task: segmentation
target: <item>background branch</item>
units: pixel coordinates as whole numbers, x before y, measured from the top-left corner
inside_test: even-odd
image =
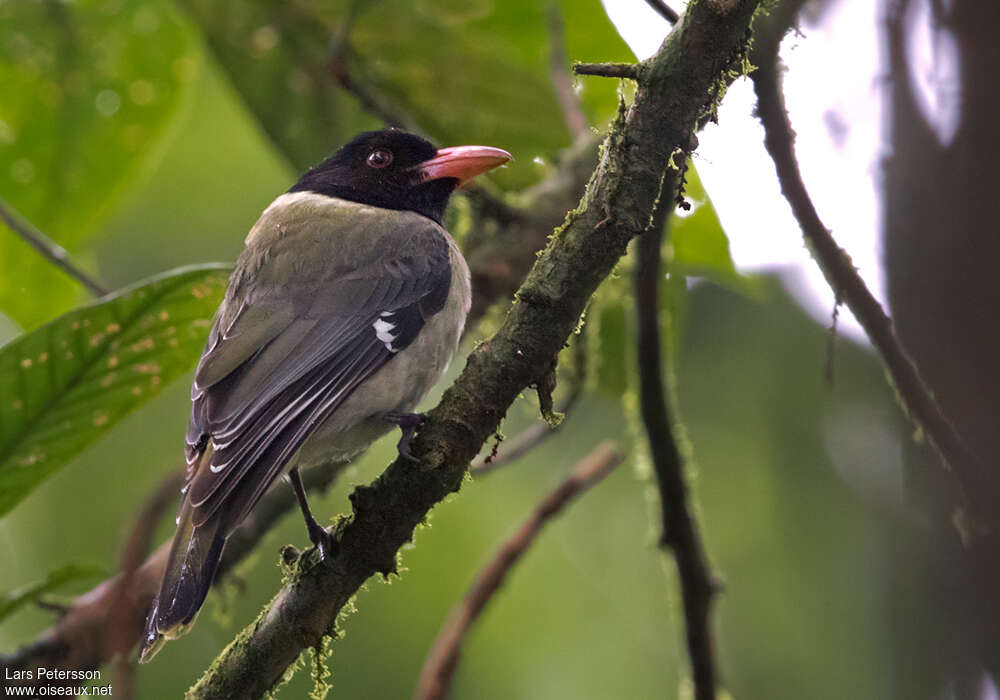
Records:
[[[109,291],[102,283],[81,268],[71,260],[66,250],[39,230],[16,211],[4,200],[0,198],[0,217],[10,229],[33,247],[47,259],[81,284],[96,296],[105,296]]]
[[[679,14],[665,3],[663,0],[646,0],[647,4],[672,25],[676,23],[679,18]]]
[[[578,138],[586,132],[588,127],[586,118],[570,77],[568,58],[565,45],[565,30],[563,18],[558,5],[553,3],[548,6],[547,14],[550,49],[550,77],[568,128],[574,139]]]
[[[338,523],[333,533],[340,543],[340,554],[330,567],[319,563],[314,550],[299,558],[295,572],[261,615],[235,638],[188,693],[191,698],[259,697],[273,688],[304,649],[315,647],[334,629],[339,611],[373,573],[391,574],[396,571],[398,551],[435,504],[460,487],[469,464],[518,395],[546,372],[577,323],[591,294],[616,265],[632,239],[648,228],[662,177],[676,148],[689,142],[691,132],[743,65],[744,51],[757,0],[695,3],[643,70],[633,105],[620,113],[606,141],[601,160],[580,203],[537,260],[499,331],[471,354],[463,372],[432,412],[412,446],[420,464],[398,459],[371,485],[358,487],[352,494],[353,515]]]
[[[403,111],[391,106],[386,98],[356,79],[350,67],[350,51],[349,37],[345,35],[341,40],[335,42],[328,65],[329,73],[342,89],[354,96],[366,111],[382,120],[386,125],[417,133],[423,132],[413,119]]]
[[[414,694],[416,700],[441,700],[448,696],[454,672],[457,666],[466,634],[513,567],[535,540],[545,525],[562,511],[571,500],[601,480],[623,461],[624,457],[611,442],[603,442],[576,464],[569,475],[539,503],[528,518],[512,536],[504,542],[486,566],[481,569],[462,601],[453,608],[437,637],[424,663]]]
[[[138,611],[128,603],[128,593],[135,585],[135,578],[149,551],[153,534],[164,512],[171,506],[176,506],[179,491],[183,483],[183,472],[178,470],[167,475],[152,493],[143,506],[130,533],[121,557],[121,573],[117,578],[111,598],[112,608],[108,616],[109,643],[115,660],[115,690],[118,696],[128,699],[135,696],[135,662],[130,657],[130,652],[136,641],[134,630],[141,627],[143,621],[132,619]]]
[[[672,551],[677,567],[683,605],[688,653],[691,665],[696,700],[715,700],[716,666],[710,619],[711,602],[716,591],[698,527],[688,502],[689,493],[684,474],[684,462],[673,433],[673,420],[663,376],[659,313],[662,238],[666,222],[673,208],[677,171],[668,168],[663,179],[657,209],[651,226],[636,243],[637,259],[634,276],[636,304],[638,367],[641,416],[646,432],[660,499],[662,532],[659,545]]]
[[[778,66],[778,50],[781,34],[762,35],[755,47],[752,62],[759,68],[751,75],[758,101],[758,113],[765,130],[765,145],[774,162],[781,188],[812,252],[832,289],[850,308],[878,352],[906,411],[928,436],[943,460],[955,473],[974,512],[974,522],[995,524],[998,519],[991,495],[997,491],[993,477],[977,455],[971,451],[940,407],[921,376],[918,369],[898,340],[891,320],[871,293],[853,265],[849,256],[836,242],[819,217],[802,179],[794,149],[794,135],[785,109]]]
[[[170,544],[167,540],[128,575],[131,580],[127,586],[121,586],[122,574],[103,582],[90,591],[75,598],[63,616],[34,642],[0,659],[0,666],[10,670],[44,668],[70,670],[88,670],[100,668],[111,661],[119,651],[133,649],[141,637],[146,614],[159,585]],[[229,538],[216,580],[216,586],[232,568],[250,552],[283,515],[298,507],[292,491],[282,482],[279,487],[269,491],[238,530]],[[304,486],[311,492],[325,491],[347,463],[331,463],[303,473]],[[147,510],[155,509],[166,487],[161,483],[148,503]],[[127,562],[139,548],[131,545],[138,538],[131,538],[123,559]],[[145,533],[148,520],[141,515],[133,533]],[[49,686],[77,685],[78,681],[44,681]],[[175,488],[166,500],[168,505],[177,501],[178,494]],[[0,687],[6,687],[8,682],[0,675]],[[30,686],[43,681],[24,681]]]

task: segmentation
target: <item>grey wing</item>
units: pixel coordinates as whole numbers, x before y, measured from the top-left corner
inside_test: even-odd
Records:
[[[304,301],[300,298],[291,304],[265,300],[238,310],[235,321],[220,317],[212,334],[192,390],[192,415],[188,431],[189,478],[184,490],[194,509],[194,525],[202,525],[226,503],[230,530],[238,525],[317,426],[333,413],[356,388],[414,340],[428,318],[443,308],[450,289],[451,274],[448,245],[442,233],[430,230],[412,255],[403,251],[359,270],[339,273]],[[227,353],[227,344],[238,349]]]

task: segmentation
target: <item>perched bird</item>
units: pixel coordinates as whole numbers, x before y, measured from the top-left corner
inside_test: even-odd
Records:
[[[178,637],[190,628],[212,582],[227,539],[278,477],[286,473],[297,495],[311,540],[324,558],[335,557],[330,536],[310,514],[298,469],[356,455],[397,424],[403,431],[399,452],[409,457],[409,440],[422,417],[411,412],[441,376],[455,352],[470,304],[469,271],[461,253],[441,221],[448,199],[457,186],[512,159],[505,150],[468,145],[438,150],[421,137],[394,129],[362,133],[305,175],[264,211],[246,238],[198,366],[191,392],[192,410],[186,437],[187,472],[175,535],[160,590],[148,614],[140,655],[142,662],[151,659],[165,639]]]

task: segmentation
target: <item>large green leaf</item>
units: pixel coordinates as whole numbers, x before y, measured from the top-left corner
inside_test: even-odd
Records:
[[[668,231],[666,257],[671,272],[686,276],[701,277],[744,293],[751,293],[754,288],[753,280],[737,272],[731,256],[728,239],[723,229],[711,200],[705,190],[693,165],[687,169],[684,197],[692,206],[690,213],[678,208],[668,221]]]
[[[7,512],[38,485],[128,413],[155,396],[165,385],[191,368],[197,360],[226,283],[228,267],[220,265],[201,265],[169,272],[67,314],[17,339],[0,349],[0,516]]]
[[[0,2],[0,151],[0,193],[27,218],[70,251],[76,252],[127,185],[134,184],[178,105],[183,83],[189,79],[199,63],[190,28],[169,4],[139,0],[79,0],[75,2],[33,1]],[[0,226],[0,256],[5,268],[0,280],[0,309],[27,329],[70,308],[80,297],[82,289],[5,228]]]
[[[0,596],[0,622],[11,614],[28,603],[37,600],[42,596],[76,581],[85,581],[106,578],[107,572],[103,569],[96,566],[84,564],[69,564],[51,572],[42,580],[18,588]]]
[[[182,0],[208,37],[211,48],[269,135],[299,168],[312,164],[357,131],[379,125],[379,120],[361,110],[355,97],[339,89],[330,72],[331,50],[352,16],[356,18],[345,41],[351,48],[349,64],[354,81],[415,119],[423,129],[442,144],[486,143],[510,149],[518,160],[496,176],[503,185],[520,186],[544,176],[544,166],[533,161],[536,156],[548,157],[570,140],[550,79],[546,4],[528,0],[385,0],[339,1],[327,3],[276,3],[263,0],[235,3],[224,0]],[[565,20],[567,53],[574,60],[628,60],[630,52],[618,36],[598,0],[566,0],[561,4]],[[617,81],[593,80],[579,83],[584,106],[595,123],[610,117],[616,106]]]

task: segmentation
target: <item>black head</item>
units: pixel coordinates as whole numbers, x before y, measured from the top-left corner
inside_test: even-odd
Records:
[[[440,223],[450,195],[463,182],[510,159],[510,155],[499,149],[484,147],[460,147],[439,150],[423,138],[395,129],[361,133],[327,159],[304,175],[289,191],[308,191],[384,208],[415,211]]]

